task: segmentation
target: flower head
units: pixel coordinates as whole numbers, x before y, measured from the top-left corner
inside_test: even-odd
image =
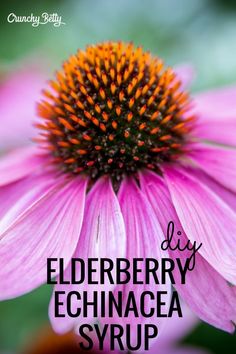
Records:
[[[235,205],[236,144],[232,132],[236,125],[235,116],[231,114],[235,105],[231,97],[236,97],[236,88],[214,92],[194,97],[197,103],[194,110],[190,107],[188,95],[182,91],[183,85],[171,69],[163,69],[159,58],[155,58],[130,44],[108,42],[90,47],[84,52],[80,51],[65,63],[55,82],[50,82],[54,91],[45,91],[46,98],[39,105],[39,114],[46,121],[37,123],[42,131],[38,146],[47,149],[29,148],[20,150],[3,157],[0,163],[0,198],[1,202],[0,243],[0,299],[6,299],[21,295],[46,282],[46,258],[64,258],[65,266],[69,265],[72,257],[84,258],[93,257],[159,258],[166,256],[160,248],[168,222],[173,220],[177,229],[182,231],[180,246],[186,245],[186,240],[203,244],[196,257],[196,268],[189,274],[186,284],[182,285],[177,272],[175,287],[190,306],[202,319],[229,332],[234,331],[235,311],[236,256],[235,248],[236,220]],[[67,331],[77,324],[76,319],[64,318],[62,322],[49,311],[54,328],[59,332]],[[180,252],[176,250],[168,253],[171,258],[189,258],[189,250]],[[216,98],[222,97],[220,110],[214,111]],[[73,286],[56,285],[67,293]],[[134,287],[133,291],[143,292],[144,287]],[[149,284],[144,290],[153,290],[153,284]],[[179,238],[176,233],[173,237],[176,244]],[[168,283],[165,290],[171,290]],[[197,114],[199,120],[192,118]],[[69,266],[65,273],[71,272]]]
[[[57,73],[57,80],[49,82],[54,92],[44,91],[46,99],[39,104],[38,108],[39,114],[46,121],[37,125],[43,131],[42,143],[47,145],[62,170],[75,174],[83,172],[94,179],[108,173],[115,181],[120,180],[122,176],[134,173],[143,168],[158,170],[161,163],[171,161],[182,154],[187,139],[186,135],[190,128],[193,117],[185,115],[189,105],[188,94],[182,91],[180,82],[171,68],[164,69],[162,61],[158,57],[153,57],[147,52],[143,52],[142,47],[134,48],[133,44],[107,42],[89,47],[84,51],[79,50],[77,54],[71,57],[63,65],[63,69]]]

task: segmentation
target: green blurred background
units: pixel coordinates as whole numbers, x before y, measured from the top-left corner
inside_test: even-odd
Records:
[[[76,51],[78,47],[83,47],[87,44],[110,39],[132,41],[136,44],[140,45],[165,59],[169,65],[175,65],[179,63],[191,63],[195,68],[197,74],[191,90],[195,91],[235,83],[236,75],[236,1],[216,0],[98,0],[25,1],[5,1],[0,3],[0,73],[12,71],[22,62],[29,59],[43,66],[52,75],[54,69],[58,68],[61,62]],[[47,308],[51,291],[50,286],[45,286],[40,289],[19,299],[0,303],[0,351],[17,352],[24,344],[47,320]],[[236,353],[236,336],[232,336],[215,329],[205,324],[200,324],[193,333],[186,338],[185,342],[207,348],[213,353]],[[55,27],[51,24],[44,25],[34,28],[29,24],[19,23],[9,24],[6,19],[10,12],[20,15],[39,15],[44,12],[61,14],[66,26]]]

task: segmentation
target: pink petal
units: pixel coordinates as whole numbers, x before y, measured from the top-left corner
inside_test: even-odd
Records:
[[[174,70],[178,77],[182,82],[183,89],[189,86],[190,86],[194,78],[195,74],[193,66],[189,64],[183,64],[174,68]]]
[[[232,210],[236,211],[236,193],[232,192],[231,190],[227,189],[222,185],[216,181],[211,177],[208,175],[203,171],[196,167],[188,167],[187,170],[188,171],[198,179],[205,185],[206,185],[225,202],[230,206]]]
[[[38,155],[38,150],[34,147],[26,147],[14,151],[0,158],[0,186],[8,184],[18,180],[28,175],[36,170],[40,168],[45,160],[45,157]]]
[[[160,246],[163,239],[163,234],[157,219],[150,206],[148,201],[138,187],[133,179],[128,179],[123,181],[119,192],[118,197],[121,207],[122,213],[124,218],[127,236],[127,252],[126,257],[132,262],[133,258],[155,258],[160,259],[166,255],[166,253],[162,251]],[[119,291],[123,291],[123,298],[125,303],[127,300],[127,295],[128,291],[134,291],[138,303],[140,296],[143,291],[152,291],[163,290],[169,292],[165,299],[167,308],[168,307],[170,291],[171,291],[170,284],[162,285],[157,285],[152,282],[150,284],[146,284],[144,274],[140,274],[140,279],[144,280],[144,284],[136,285],[129,284],[116,286],[115,295]],[[135,341],[137,323],[157,323],[158,327],[160,330],[165,322],[162,318],[136,318],[130,315],[129,318],[119,318],[105,319],[104,322],[108,321],[124,325],[127,323],[131,325],[133,341]],[[149,309],[150,304],[147,299],[146,305]]]
[[[235,136],[236,126],[236,117],[235,120],[229,119],[224,119],[220,120],[216,119],[204,120],[203,119],[196,122],[196,124],[192,133],[193,135],[202,140],[214,142],[220,144],[231,146],[236,146],[236,140]]]
[[[126,232],[129,236],[127,239],[127,255],[130,259],[142,256],[150,257],[154,256],[160,259],[161,256],[166,255],[161,249],[160,246],[164,238],[163,234],[158,221],[150,206],[148,201],[133,179],[127,179],[122,182],[118,197],[125,222]]]
[[[223,120],[221,121],[231,120],[235,121],[236,117],[236,107],[235,103],[236,99],[236,86],[229,87],[225,87],[201,93],[195,96],[195,110],[202,120],[204,121],[215,120],[213,121]]]
[[[176,353],[183,354],[206,354],[206,352],[201,349],[185,346],[180,344],[181,341],[183,341],[184,337],[194,329],[198,322],[196,317],[187,307],[183,302],[182,306],[183,318],[180,318],[176,316],[171,317],[166,319],[168,329],[162,332],[154,344],[147,353],[151,354],[155,354],[159,353],[164,354],[178,354]]]
[[[218,182],[235,192],[236,192],[236,149],[219,147],[200,144],[193,145],[193,149],[189,154],[189,156],[202,170],[213,178]]]
[[[200,322],[200,321],[197,317],[189,308],[186,304],[187,303],[182,302],[181,305],[183,316],[181,319],[176,313],[171,317],[167,318],[167,322],[168,330],[163,331],[160,336],[159,339],[159,345],[162,345],[162,347],[169,347],[174,345],[179,341],[180,341],[191,332],[195,329],[195,328]]]
[[[16,147],[30,142],[30,140],[35,134],[32,123],[36,115],[36,103],[40,97],[40,92],[45,82],[45,78],[41,71],[35,68],[28,68],[28,62],[27,65],[27,69],[22,70],[12,74],[3,82],[1,82],[0,89],[0,121],[1,125],[0,142],[0,147],[2,148]]]
[[[76,179],[67,184],[57,183],[54,188],[45,193],[32,207],[22,214],[16,220],[0,237],[0,257],[1,261],[0,272],[0,299],[7,299],[19,296],[32,290],[46,281],[47,265],[47,258],[54,257],[63,257],[67,265],[75,249],[82,224],[86,184],[86,180],[82,179]]]
[[[6,212],[29,190],[28,186],[29,180],[35,185],[34,181],[36,180],[35,178],[31,179],[26,177],[16,182],[11,183],[7,185],[0,187],[0,201],[1,205],[0,212],[0,220]]]
[[[175,286],[182,297],[188,304],[193,311],[203,320],[217,327],[230,332],[234,331],[234,326],[231,321],[236,319],[235,293],[222,276],[218,274],[210,264],[197,252],[195,269],[188,273],[186,284],[182,285],[178,270],[174,274],[177,281]],[[167,187],[162,179],[153,173],[147,172],[141,176],[141,186],[148,198],[159,220],[164,231],[166,232],[167,226],[170,221],[174,221],[175,227],[175,231],[173,239],[173,245],[177,244],[178,238],[182,249],[187,243],[187,237],[183,230],[175,210]],[[182,251],[177,250],[170,251],[170,255],[173,259],[177,258],[186,259],[191,255],[189,250]],[[176,232],[180,230],[182,233],[181,237],[177,236]],[[185,208],[186,212],[186,218],[189,217],[187,208]],[[174,180],[172,185],[177,185]],[[180,327],[176,326],[181,331],[181,322]],[[193,193],[190,189],[189,193]],[[181,337],[181,333],[177,336]],[[182,193],[186,192],[183,189]],[[192,222],[189,219],[189,224]],[[175,340],[179,339],[176,336]],[[175,336],[176,331],[173,332]],[[189,317],[187,312],[187,318]]]
[[[236,283],[236,257],[235,248],[236,244],[233,235],[236,234],[236,215],[228,205],[206,186],[182,169],[173,167],[165,167],[164,172],[173,203],[179,219],[184,230],[192,244],[195,240],[198,244],[203,243],[199,251],[202,256],[227,280],[234,284]]]
[[[111,181],[107,178],[101,178],[90,191],[86,200],[85,215],[81,232],[78,245],[74,254],[73,258],[83,258],[85,261],[89,258],[110,258],[114,260],[125,256],[126,237],[124,223],[120,208],[119,203],[113,189]],[[50,306],[50,317],[54,330],[60,333],[67,332],[74,324],[82,321],[82,318],[74,319],[67,317],[60,319],[54,317],[54,306],[55,300],[53,296]],[[115,285],[107,284],[102,286],[88,285],[86,283],[79,285],[57,285],[55,288],[56,291],[60,290],[66,292],[66,294],[70,291],[75,290],[81,292],[85,290],[89,293],[102,290],[112,290]],[[70,264],[65,273],[65,279],[71,279]],[[66,306],[63,307],[64,312],[66,314]],[[85,319],[86,324],[89,319]],[[63,303],[66,305],[66,301]]]
[[[49,187],[55,185],[55,178],[59,178],[58,177],[48,173],[44,173],[40,174],[33,174],[22,179],[16,182],[0,187],[0,201],[1,205],[0,214],[0,234],[4,233],[4,230],[8,228],[18,217],[34,204],[37,200],[41,198],[44,193],[48,193]]]
[[[194,109],[192,113],[197,115],[199,118],[193,131],[194,135],[203,140],[207,140],[222,144],[235,146],[236,144],[235,134],[236,128],[236,108],[235,104],[236,96],[236,86],[231,86],[204,92],[195,96],[194,105],[195,103]]]

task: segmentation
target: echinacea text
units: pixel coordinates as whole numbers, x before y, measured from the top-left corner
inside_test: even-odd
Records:
[[[83,340],[80,345],[83,350],[93,350],[93,337],[97,336],[100,350],[102,350],[108,337],[110,341],[110,351],[115,349],[132,351],[139,350],[149,350],[151,341],[158,335],[158,322],[163,318],[175,316],[182,317],[181,304],[177,292],[171,288],[177,282],[182,285],[186,284],[188,272],[194,271],[196,263],[196,254],[202,245],[188,243],[180,248],[180,243],[173,244],[174,223],[170,222],[167,229],[167,235],[161,246],[162,250],[189,250],[189,257],[163,258],[158,259],[152,258],[135,258],[131,259],[121,258],[112,259],[108,258],[73,258],[68,267],[62,258],[49,258],[47,262],[47,284],[58,284],[54,294],[54,317],[59,318],[71,318],[76,320],[79,325],[78,331]],[[101,323],[92,324],[90,319],[99,319]],[[149,321],[141,321],[144,319],[152,319]],[[88,318],[88,323],[83,322]]]

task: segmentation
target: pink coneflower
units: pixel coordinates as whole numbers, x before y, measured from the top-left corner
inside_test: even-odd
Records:
[[[233,112],[236,90],[207,94],[199,98],[195,113],[193,112],[188,94],[184,92],[180,81],[171,68],[163,69],[163,62],[131,44],[109,42],[89,47],[84,51],[80,51],[63,64],[63,69],[57,73],[57,80],[50,82],[51,90],[44,91],[45,98],[39,105],[38,109],[41,120],[37,125],[42,131],[38,143],[38,148],[24,148],[2,158],[0,165],[1,220],[0,225],[0,299],[9,299],[30,291],[46,281],[46,262],[49,257],[64,258],[66,266],[72,257],[142,257],[154,257],[159,259],[162,254],[160,247],[169,221],[174,220],[177,230],[182,230],[181,241],[185,246],[187,240],[203,244],[197,255],[196,268],[189,274],[186,285],[182,286],[176,272],[176,288],[199,317],[215,326],[230,332],[234,331],[235,311],[235,288],[230,285],[236,283],[236,263],[235,240],[236,225],[235,202],[235,175],[236,167],[235,141],[232,131],[236,127]],[[59,331],[68,330],[71,325],[71,319],[64,319],[62,324],[52,317],[53,326]],[[187,258],[188,252],[174,251],[169,256]],[[215,97],[222,102],[215,102]]]

